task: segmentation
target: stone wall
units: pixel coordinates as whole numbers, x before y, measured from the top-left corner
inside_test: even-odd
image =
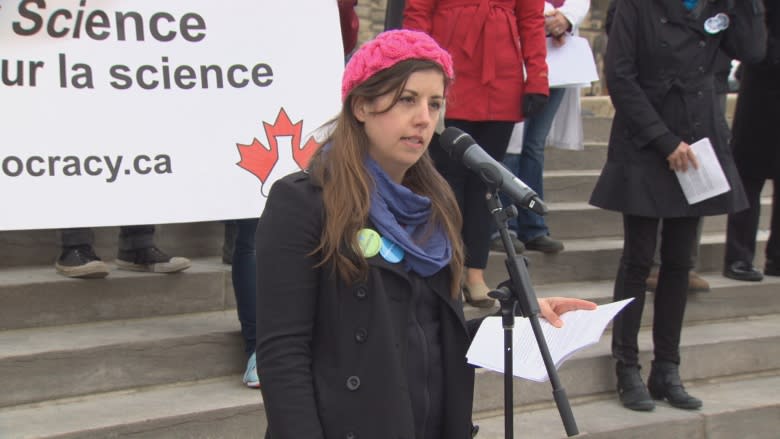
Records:
[[[594,52],[594,56],[600,73],[601,81],[595,83],[589,88],[583,89],[583,95],[599,95],[606,94],[603,76],[603,60],[606,47],[606,36],[603,29],[607,6],[610,0],[591,0],[591,10],[589,16],[585,19],[580,28],[581,35],[589,40]],[[385,12],[387,5],[387,0],[359,0],[357,10],[360,21],[359,43],[369,40],[384,29]]]

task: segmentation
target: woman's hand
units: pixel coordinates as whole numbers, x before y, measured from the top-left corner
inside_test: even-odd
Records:
[[[565,32],[569,31],[572,27],[571,24],[565,16],[557,10],[554,10],[545,14],[545,32],[550,35],[556,38],[563,36]]]
[[[695,154],[689,144],[681,141],[678,146],[667,158],[671,170],[676,171],[686,172],[691,165],[694,169],[698,169],[699,165]]]
[[[563,322],[560,318],[560,315],[570,311],[581,309],[584,310],[594,310],[598,306],[592,302],[580,299],[560,297],[539,298],[538,301],[541,316],[551,323],[554,327],[559,328],[563,326]]]

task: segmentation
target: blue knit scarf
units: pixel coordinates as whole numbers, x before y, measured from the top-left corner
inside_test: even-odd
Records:
[[[369,217],[381,235],[399,245],[405,252],[404,262],[407,271],[411,270],[424,277],[431,276],[450,263],[451,255],[451,244],[440,225],[431,230],[428,224],[431,214],[431,202],[429,198],[414,193],[409,189],[392,181],[372,158],[368,157],[365,164],[375,183],[375,188],[371,198]]]

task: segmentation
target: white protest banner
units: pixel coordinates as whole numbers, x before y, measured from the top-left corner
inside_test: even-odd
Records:
[[[336,0],[0,0],[0,230],[169,223],[259,217],[272,182],[304,166],[317,145],[309,135],[339,111],[343,53]]]

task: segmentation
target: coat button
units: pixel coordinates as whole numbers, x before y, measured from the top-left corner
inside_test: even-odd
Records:
[[[355,293],[354,293],[356,298],[360,300],[365,299],[367,296],[367,291],[365,287],[364,286],[360,286],[360,287],[356,289]]]
[[[349,376],[346,382],[346,387],[351,391],[355,391],[359,389],[361,382],[360,383],[360,378],[357,376]]]
[[[661,16],[660,21],[662,24],[666,24],[668,23],[668,19],[666,17],[662,17]]]
[[[669,45],[667,42],[661,42],[661,44],[660,44],[662,48],[666,48],[670,46]]]
[[[351,432],[349,432],[345,435],[345,439],[358,439],[358,437],[355,433]]]
[[[707,44],[705,40],[701,40],[698,42],[698,46],[701,48],[702,48],[706,47]]]
[[[697,91],[697,97],[701,98],[702,96],[703,98],[703,92],[701,91]]]
[[[365,328],[360,328],[355,331],[355,340],[359,343],[363,343],[367,340],[368,332]]]
[[[701,73],[705,72],[705,68],[703,66],[699,66],[697,70]]]

